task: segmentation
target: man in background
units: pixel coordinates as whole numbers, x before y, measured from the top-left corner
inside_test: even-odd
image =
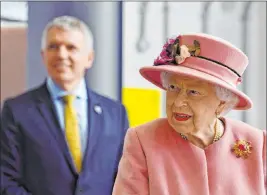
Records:
[[[120,103],[99,95],[88,88],[85,78],[85,73],[92,66],[94,57],[92,33],[85,23],[76,18],[69,16],[61,16],[48,23],[43,33],[41,54],[49,76],[41,86],[18,96],[5,101],[1,115],[1,194],[6,195],[71,195],[75,194],[96,195],[111,195],[113,186],[122,152],[124,137],[129,125],[125,107]]]

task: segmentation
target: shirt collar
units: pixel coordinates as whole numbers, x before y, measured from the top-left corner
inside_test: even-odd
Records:
[[[53,81],[51,77],[48,77],[48,79],[46,81],[48,89],[53,99],[57,99],[61,98],[66,95],[74,95],[80,99],[87,99],[87,93],[85,79],[83,79],[79,82],[77,86],[73,91],[69,92],[66,91],[62,89]]]

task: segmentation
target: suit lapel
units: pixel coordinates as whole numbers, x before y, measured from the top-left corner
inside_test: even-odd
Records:
[[[63,151],[65,157],[71,168],[74,173],[76,173],[76,171],[69,151],[68,146],[65,139],[65,136],[60,126],[56,112],[55,108],[48,90],[46,84],[43,84],[40,89],[40,93],[37,93],[37,107],[44,119],[47,125],[48,129],[48,130],[52,135],[56,141],[56,145]]]
[[[88,88],[87,87],[88,101],[88,133],[87,144],[84,157],[83,164],[83,170],[86,169],[86,165],[91,164],[86,162],[86,159],[90,159],[90,154],[92,154],[92,152],[96,150],[97,144],[103,129],[104,117],[104,109],[96,95]]]

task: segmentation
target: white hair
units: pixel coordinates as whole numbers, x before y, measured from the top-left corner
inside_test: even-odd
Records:
[[[224,109],[220,114],[221,116],[225,115],[231,110],[235,107],[238,102],[238,98],[237,95],[236,95],[229,90],[223,87],[216,85],[214,85],[214,88],[217,96],[219,100],[223,101],[226,103]],[[171,75],[171,73],[165,72],[161,72],[160,76],[162,84],[162,85],[166,90],[168,87],[169,79]]]
[[[65,30],[79,30],[83,33],[87,44],[87,48],[88,50],[92,50],[93,48],[93,35],[91,31],[87,25],[82,21],[75,17],[65,15],[67,16],[62,16],[55,18],[47,24],[43,31],[41,42],[41,48],[43,51],[46,47],[46,44],[47,34],[50,28],[51,29],[53,27],[57,27],[62,29]]]

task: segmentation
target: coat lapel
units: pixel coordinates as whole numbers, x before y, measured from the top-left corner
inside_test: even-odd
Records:
[[[65,139],[65,136],[60,126],[57,115],[56,116],[56,111],[50,95],[48,90],[46,84],[43,84],[40,89],[40,93],[37,93],[37,108],[40,112],[46,123],[48,128],[48,130],[54,138],[56,142],[56,144],[63,152],[65,157],[71,168],[74,173],[76,173],[76,171],[69,151],[68,146]]]

